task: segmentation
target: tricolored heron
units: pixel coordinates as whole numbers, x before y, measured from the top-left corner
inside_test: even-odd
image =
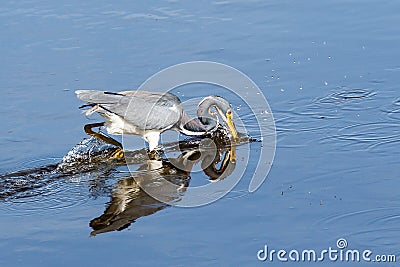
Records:
[[[141,136],[148,142],[150,151],[154,151],[158,145],[161,133],[167,130],[174,130],[189,136],[203,136],[216,130],[219,126],[219,115],[228,128],[234,141],[239,138],[233,120],[233,115],[230,103],[224,98],[217,96],[210,96],[206,97],[199,103],[197,113],[198,120],[189,118],[185,111],[183,110],[180,99],[175,95],[170,93],[139,91],[140,90],[132,91],[112,92],[92,90],[78,90],[76,93],[78,98],[87,103],[81,107],[92,107],[86,111],[86,116],[96,112],[105,118],[105,122],[85,125],[85,130],[87,134],[100,139],[106,142],[117,146],[122,149],[121,143],[107,136],[92,131],[92,127],[106,126],[107,132],[111,134],[119,135],[124,134],[132,134]]]

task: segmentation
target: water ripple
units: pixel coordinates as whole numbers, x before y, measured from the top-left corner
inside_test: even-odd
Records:
[[[315,224],[318,226],[327,229],[341,227],[338,225],[344,225],[349,226],[357,224],[357,228],[345,228],[347,232],[345,236],[350,237],[357,236],[357,240],[364,239],[368,239],[370,244],[376,246],[384,245],[388,246],[397,244],[391,244],[387,243],[387,240],[392,240],[394,236],[399,235],[400,228],[398,226],[400,222],[400,207],[396,206],[392,207],[384,207],[347,212],[345,213],[337,213],[322,219]]]
[[[335,135],[324,137],[320,139],[321,143],[329,142],[332,140],[338,140],[347,142],[350,145],[360,145],[367,149],[375,149],[382,146],[392,145],[400,142],[400,125],[396,123],[386,122],[371,122],[369,123],[356,124],[340,128]],[[341,146],[344,149],[354,149],[349,147]]]
[[[399,120],[400,120],[400,98],[397,98],[389,105],[383,108],[381,111],[385,113],[390,119]]]
[[[51,211],[59,210],[84,203],[88,199],[81,187],[82,185],[82,180],[69,180],[63,179],[62,175],[56,171],[57,164],[53,164],[56,159],[50,158],[48,159],[37,160],[23,164],[23,171],[19,171],[12,173],[1,175],[0,186],[0,208],[15,216],[21,216],[29,214],[45,213]],[[43,167],[37,167],[39,163]]]
[[[367,225],[373,225],[381,221],[382,215],[387,213],[389,211],[396,211],[396,214],[400,214],[400,207],[382,207],[378,208],[368,209],[363,210],[353,211],[345,213],[338,213],[324,218],[316,224],[321,224],[325,226],[336,225],[340,221],[345,221],[349,220],[350,221],[354,219],[354,217],[366,217],[361,220],[354,220],[357,221],[361,221]]]
[[[319,97],[312,100],[302,99],[283,103],[286,109],[275,111],[277,129],[279,140],[288,136],[288,134],[306,134],[305,139],[309,133],[319,134],[317,138],[308,140],[318,140],[320,144],[331,144],[335,141],[345,142],[345,145],[338,146],[338,150],[353,150],[358,147],[363,150],[368,150],[385,149],[400,142],[400,125],[394,121],[382,120],[378,109],[382,106],[383,99],[388,97],[382,94],[378,99],[376,91],[364,89],[353,89],[345,87],[341,87],[340,89],[325,96]],[[394,119],[400,119],[400,99],[395,99],[384,111],[388,116]],[[303,138],[303,144],[308,142]],[[378,110],[378,112],[373,112],[370,110]]]
[[[89,200],[88,195],[81,193],[85,191],[79,186],[66,183],[63,181],[58,181],[46,185],[37,190],[31,191],[27,194],[21,194],[5,201],[0,205],[0,209],[4,209],[10,214],[14,216],[23,216],[31,214],[42,214],[64,209],[83,204]]]
[[[377,93],[363,89],[354,89],[342,88],[342,90],[338,92],[335,92],[327,96],[317,99],[321,103],[331,104],[331,103],[335,104],[347,102],[347,101],[352,100],[368,98],[373,96]]]
[[[331,131],[343,123],[343,119],[347,116],[346,112],[351,111],[359,111],[373,109],[379,106],[378,102],[375,98],[376,93],[374,91],[365,89],[352,89],[345,87],[341,87],[340,90],[334,92],[328,95],[310,100],[305,98],[283,103],[285,109],[277,110],[274,111],[274,115],[276,119],[277,131],[279,133],[289,133],[326,132],[327,130]],[[367,105],[365,101],[369,101]]]
[[[345,87],[341,87],[339,91],[336,91],[326,96],[315,99],[314,102],[315,106],[322,108],[326,108],[329,106],[335,108],[339,108],[345,111],[357,111],[373,109],[379,106],[379,102],[375,101],[375,105],[370,103],[375,100],[376,93],[375,91],[364,89],[354,89]],[[365,101],[369,101],[368,106]]]
[[[232,190],[222,199],[229,200],[230,200],[244,197],[248,195],[249,195],[249,194],[248,190],[243,190],[245,189],[241,190],[241,189],[239,190]]]

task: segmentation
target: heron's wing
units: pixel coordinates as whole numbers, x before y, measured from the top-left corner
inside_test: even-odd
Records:
[[[109,112],[116,114],[122,117],[127,121],[140,128],[146,130],[150,129],[155,130],[164,130],[172,127],[181,119],[182,109],[179,98],[172,94],[168,93],[163,93],[140,91],[130,91],[115,93],[91,90],[78,90],[76,93],[78,98],[90,104],[94,104]]]
[[[135,96],[129,96],[123,97],[117,106],[115,107],[114,112],[121,116],[120,114],[123,114],[125,119],[143,129],[156,129],[163,130],[168,129],[175,125],[181,119],[182,109],[179,99],[175,95],[167,94],[145,92],[135,93]]]

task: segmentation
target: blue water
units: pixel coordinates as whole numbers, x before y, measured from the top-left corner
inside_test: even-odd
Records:
[[[0,266],[90,266],[94,265],[147,266],[231,266],[280,265],[279,260],[259,262],[256,253],[266,245],[271,249],[314,249],[319,251],[335,246],[338,238],[346,238],[349,249],[370,250],[375,254],[395,254],[399,262],[400,218],[399,178],[400,112],[400,58],[399,1],[195,1],[189,2],[171,1],[121,2],[97,1],[5,1],[0,8],[1,63],[0,68],[1,93],[0,174],[55,164],[86,136],[82,126],[90,122],[78,108],[81,104],[73,92],[77,89],[101,89],[114,91],[138,88],[150,75],[177,63],[198,60],[216,61],[235,67],[246,74],[257,83],[267,99],[274,115],[277,131],[276,155],[268,178],[254,194],[246,192],[250,178],[243,178],[230,194],[212,204],[197,208],[178,208],[162,206],[155,212],[139,218],[121,231],[112,231],[89,238],[91,232],[90,221],[102,215],[111,200],[114,185],[125,177],[119,172],[109,174],[104,168],[60,178],[38,176],[31,178],[39,187],[0,200]],[[204,183],[205,177],[200,171],[191,175],[192,184]],[[250,149],[258,151],[260,144],[256,142],[238,149],[238,156]],[[324,264],[332,266],[363,265],[367,263],[344,263],[325,260]],[[199,90],[179,95],[184,100],[199,96]],[[2,182],[1,193],[11,190],[10,184]],[[372,266],[397,266],[393,263],[368,263]],[[247,110],[239,110],[238,115],[247,119]],[[213,90],[205,88],[202,96],[213,94]]]

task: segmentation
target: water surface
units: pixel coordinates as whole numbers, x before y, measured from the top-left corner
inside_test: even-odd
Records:
[[[88,121],[78,108],[81,104],[72,92],[77,89],[101,89],[115,91],[136,88],[151,75],[174,64],[195,60],[210,60],[230,65],[242,71],[257,83],[268,100],[276,121],[278,142],[276,156],[270,174],[259,190],[252,194],[246,193],[251,173],[247,173],[231,193],[215,203],[197,208],[174,208],[152,203],[142,216],[119,231],[111,231],[88,238],[93,230],[90,222],[102,215],[116,197],[118,185],[122,188],[132,182],[122,177],[123,170],[109,171],[107,165],[87,172],[59,177],[33,174],[28,182],[33,188],[8,198],[2,195],[13,190],[12,182],[2,180],[0,210],[1,217],[0,262],[2,266],[106,265],[117,264],[123,266],[195,265],[252,266],[259,263],[255,255],[266,243],[273,249],[325,249],[330,246],[334,247],[338,238],[346,238],[350,248],[369,249],[376,253],[399,254],[399,172],[400,66],[398,52],[400,42],[398,2],[394,1],[203,1],[194,2],[164,1],[109,3],[105,1],[5,1],[0,9],[1,60],[0,75],[1,87],[0,174],[57,164],[68,152],[85,138],[83,127]],[[214,87],[176,93],[183,101],[216,93]],[[208,181],[204,173],[198,168],[191,176],[190,183],[200,184]],[[255,142],[238,149],[237,154],[260,150],[260,143]],[[237,111],[244,122],[251,124],[250,112],[244,108]],[[395,266],[381,263],[370,263],[371,266]],[[340,266],[345,263],[324,262],[328,265]],[[138,148],[143,147],[143,142],[137,138]],[[240,103],[233,99],[233,107],[239,107]],[[152,201],[141,196],[142,201]]]

